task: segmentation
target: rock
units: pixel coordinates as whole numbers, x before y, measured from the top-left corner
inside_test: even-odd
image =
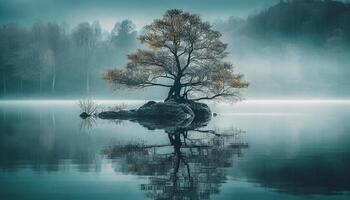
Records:
[[[118,118],[122,117],[125,118],[152,117],[157,118],[178,119],[182,120],[193,117],[199,118],[210,119],[212,114],[209,106],[205,104],[192,101],[188,101],[185,103],[178,103],[174,101],[159,102],[149,101],[136,110],[107,111],[99,113],[99,117],[104,119],[113,118]]]
[[[173,122],[186,120],[194,117],[194,114],[190,107],[184,104],[180,104],[172,102],[158,102],[150,101],[145,104],[136,110],[107,111],[99,113],[98,116],[102,119],[139,119],[143,118],[160,119],[164,121],[175,121]]]
[[[169,133],[174,133],[180,130],[184,131],[194,129],[197,127],[202,127],[207,125],[210,120],[212,115],[209,107],[205,104],[192,101],[188,101],[185,103],[180,103],[173,101],[159,102],[150,101],[135,110],[108,111],[99,113],[98,117],[102,119],[116,119],[129,120],[134,121],[149,129],[162,129]]]
[[[189,118],[193,118],[195,116],[191,108],[185,104],[181,104],[173,102],[158,102],[158,103],[151,101],[152,102],[148,102],[139,108],[136,112],[139,118],[140,117],[147,117],[160,118],[170,120],[175,120],[182,121]]]
[[[200,121],[207,121],[211,119],[212,114],[210,109],[208,105],[203,103],[196,102],[192,100],[180,99],[181,100],[177,99],[171,98],[165,101],[168,102],[181,104],[184,104],[190,107],[194,114],[196,119],[200,119]]]
[[[135,110],[108,111],[99,113],[98,117],[102,119],[117,119],[128,120],[136,122],[145,127],[152,130],[161,129],[168,133],[174,133],[187,131],[206,126],[211,118],[211,112],[209,108],[206,104],[194,102],[180,103],[174,101],[158,102],[150,101]]]
[[[102,119],[133,119],[137,117],[136,115],[136,111],[120,110],[122,111],[108,111],[102,112],[98,114],[98,117]]]
[[[186,104],[187,105],[191,108],[194,114],[196,119],[201,119],[202,122],[202,119],[206,120],[206,121],[211,119],[212,114],[210,109],[208,105],[206,104],[192,101],[188,100]]]
[[[148,101],[148,102],[141,106],[139,109],[141,109],[149,107],[157,103],[154,101]]]
[[[81,118],[84,119],[85,119],[91,116],[91,115],[85,112],[82,112],[80,115]]]
[[[185,104],[181,104],[173,102],[158,102],[150,101],[145,104],[136,110],[107,111],[99,113],[98,117],[102,119],[118,119],[129,120],[134,121],[147,128],[152,130],[157,129],[162,129],[168,132],[174,132],[174,130],[182,129],[189,126],[192,122],[195,116],[191,108]]]

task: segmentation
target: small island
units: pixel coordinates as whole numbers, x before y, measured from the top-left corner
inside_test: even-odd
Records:
[[[168,88],[168,92],[164,102],[156,102],[152,101],[148,102],[136,110],[107,111],[99,113],[98,116],[103,119],[131,119],[135,120],[145,118],[182,123],[185,121],[191,121],[195,119],[208,120],[212,115],[209,107],[206,104],[198,102],[202,100],[225,100],[234,101],[241,100],[240,89],[248,87],[248,82],[243,79],[243,75],[235,72],[233,66],[227,59],[227,44],[221,41],[221,33],[212,29],[212,26],[207,22],[203,22],[199,16],[195,14],[191,14],[178,9],[173,9],[166,11],[162,19],[155,19],[151,24],[146,26],[142,34],[138,39],[148,48],[144,49],[139,49],[135,52],[128,55],[128,64],[123,68],[113,69],[107,70],[102,77],[116,90],[128,88],[129,89],[142,89],[150,87],[163,87]],[[88,113],[83,114],[84,117],[89,117]]]

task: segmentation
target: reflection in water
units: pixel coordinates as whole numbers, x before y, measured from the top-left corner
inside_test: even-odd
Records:
[[[247,105],[234,107],[218,105],[220,115],[209,122],[184,123],[179,126],[172,126],[164,123],[158,124],[148,120],[134,122],[126,121],[108,121],[97,119],[81,126],[80,111],[75,102],[70,105],[48,105],[8,104],[4,105],[0,104],[0,199],[117,199],[121,196],[127,199],[141,199],[145,196],[156,199],[192,199],[206,199],[210,198],[229,199],[236,197],[240,199],[308,199],[312,196],[316,199],[348,199],[350,188],[350,131],[350,107],[343,105],[293,105],[261,105],[254,107]],[[248,113],[302,113],[297,115],[231,115],[235,112]],[[233,124],[246,132],[230,128]]]
[[[96,118],[92,116],[93,117],[84,118],[86,119],[81,119],[81,121],[80,128],[81,132],[85,133],[89,133],[91,131],[93,127],[97,125]]]
[[[73,121],[66,112],[68,110],[61,111],[65,114],[63,118],[60,112],[36,107],[35,108],[27,107],[9,107],[5,109],[2,108],[3,117],[0,121],[0,169],[15,170],[19,170],[23,167],[30,168],[34,171],[59,171],[66,168],[69,164],[75,164],[80,171],[89,171],[94,170],[98,167],[96,156],[96,147],[95,143],[89,135],[77,131],[79,120]],[[86,120],[79,126],[85,131],[89,130],[95,122],[91,120],[88,124]],[[93,166],[89,165],[92,163],[97,164]],[[56,117],[59,112],[59,118]]]
[[[266,156],[249,161],[245,163],[241,163],[241,168],[244,168],[244,173],[250,182],[257,182],[261,187],[273,189],[275,191],[282,193],[297,195],[336,195],[349,194],[350,188],[350,175],[349,171],[350,165],[350,151],[347,152],[327,152],[317,152],[312,155],[297,155],[298,159],[288,158],[281,158],[278,156]]]
[[[226,131],[204,130],[200,128],[205,126],[206,122],[194,122],[185,127],[168,126],[164,127],[164,124],[160,124],[156,121],[152,121],[147,119],[147,127],[162,127],[165,131],[167,135],[169,144],[156,144],[148,145],[136,143],[121,144],[107,148],[104,152],[110,159],[118,159],[118,162],[124,161],[126,166],[122,169],[124,173],[131,173],[140,176],[149,176],[149,182],[141,185],[141,190],[145,192],[147,197],[155,199],[209,199],[211,195],[219,193],[221,184],[226,182],[226,169],[232,167],[232,163],[234,156],[242,156],[242,150],[248,148],[248,144],[243,141],[242,136],[243,131],[237,130]]]

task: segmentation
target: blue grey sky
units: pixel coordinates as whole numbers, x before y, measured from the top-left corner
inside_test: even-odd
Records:
[[[250,14],[265,8],[281,0],[123,0],[34,0],[0,0],[0,23],[9,23],[13,22],[23,24],[31,24],[38,21],[43,22],[51,21],[58,22],[66,22],[74,25],[79,22],[99,20],[103,27],[108,30],[111,29],[116,21],[120,21],[127,18],[133,20],[138,29],[151,21],[156,17],[160,17],[168,8],[179,8],[199,14],[207,20],[212,21],[218,19],[224,19],[230,16],[246,17]]]

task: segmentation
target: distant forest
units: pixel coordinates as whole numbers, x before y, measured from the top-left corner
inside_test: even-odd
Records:
[[[105,83],[101,79],[103,71],[107,68],[111,68],[126,61],[126,55],[137,45],[135,26],[130,20],[125,20],[119,23],[116,23],[114,28],[111,32],[107,32],[101,29],[99,22],[87,23],[81,23],[70,29],[67,24],[47,23],[37,23],[29,27],[24,27],[14,24],[7,24],[0,27],[0,43],[1,55],[0,59],[1,81],[1,96],[19,97],[28,94],[40,96],[45,94],[55,96],[66,94],[88,95],[92,92],[97,92],[102,89],[108,89]]]
[[[72,28],[68,24],[46,23],[36,23],[29,27],[22,26],[15,24],[8,24],[0,26],[0,97],[13,98],[31,95],[36,96],[54,97],[68,95],[108,94],[108,87],[101,79],[102,73],[105,69],[121,66],[126,63],[126,55],[138,46],[137,38],[138,34],[133,23],[129,19],[116,24],[113,30],[109,32],[102,29],[97,21],[92,23],[83,22]],[[228,42],[234,47],[231,51],[233,55],[239,55],[242,50],[241,46],[246,46],[250,43],[271,44],[271,42],[282,46],[285,42],[306,44],[328,49],[350,48],[350,3],[327,0],[323,1],[315,0],[291,0],[282,2],[251,15],[246,20],[233,17],[228,20],[215,22],[214,26],[229,38]],[[232,38],[239,36],[239,41]],[[251,79],[257,78],[251,75]],[[254,91],[254,79],[252,85]]]
[[[280,37],[290,40],[305,42],[306,40],[315,45],[343,45],[350,46],[350,3],[327,0],[323,1],[317,0],[290,0],[288,1],[283,1],[255,15],[250,16],[240,28],[241,33],[245,33],[267,42]]]
[[[276,4],[251,15],[245,19],[234,17],[224,20],[219,20],[214,23],[217,29],[221,31],[229,44],[231,60],[239,70],[244,73],[251,84],[247,92],[249,97],[266,98],[349,98],[350,82],[348,75],[350,71],[350,59],[350,3],[327,0],[287,0]]]

